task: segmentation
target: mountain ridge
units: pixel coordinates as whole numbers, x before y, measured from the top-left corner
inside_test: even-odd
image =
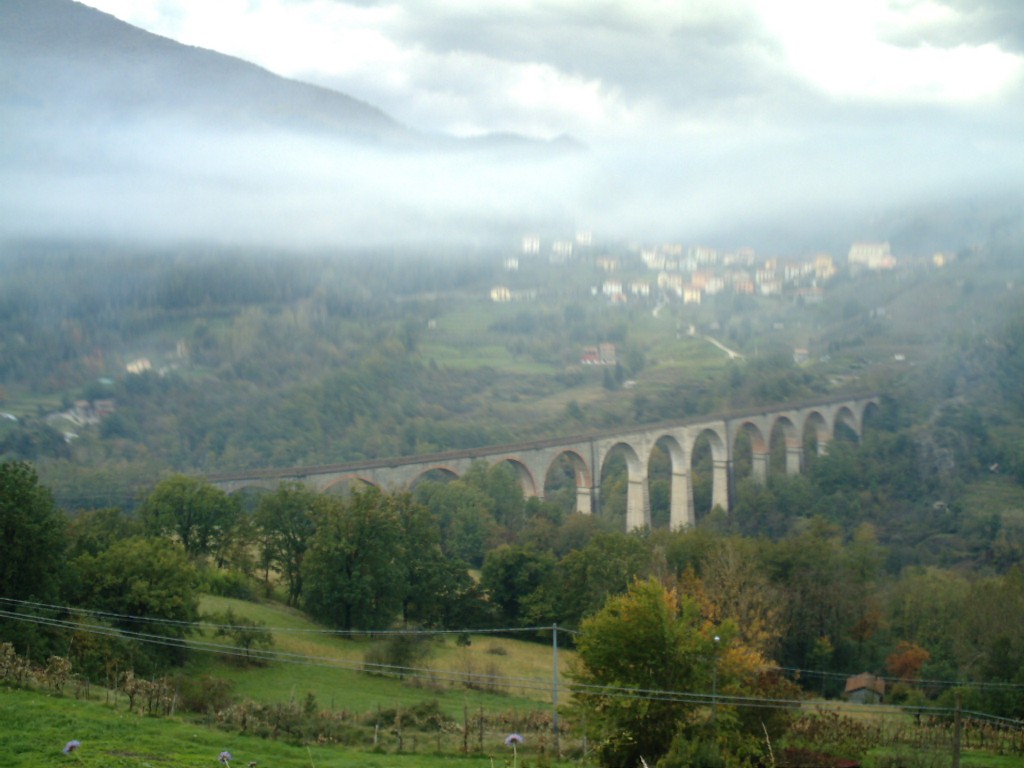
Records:
[[[501,238],[559,216],[578,176],[580,144],[564,137],[546,141],[502,133],[462,139],[405,126],[380,109],[338,91],[282,77],[243,60],[157,36],[71,0],[5,0],[0,3],[0,187],[0,239],[97,238],[112,241],[270,243],[294,248],[383,243],[470,243]]]
[[[130,25],[111,15],[70,0],[10,0],[0,5],[0,62],[4,92],[0,104],[9,121],[74,120],[88,126],[107,116],[115,120],[178,119],[230,130],[279,129],[334,138],[377,141],[433,148],[520,144],[533,147],[570,148],[563,137],[548,142],[514,134],[490,134],[470,140],[433,136],[406,126],[380,108],[342,92],[279,75],[240,58],[181,43]]]

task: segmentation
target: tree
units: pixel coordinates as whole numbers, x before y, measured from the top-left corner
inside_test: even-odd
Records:
[[[40,419],[23,419],[0,440],[0,455],[9,455],[26,460],[35,460],[45,457],[71,459],[71,449],[63,434]]]
[[[70,540],[69,559],[82,554],[98,555],[120,540],[140,535],[142,531],[137,519],[126,515],[118,508],[104,508],[81,513],[71,520],[68,527]]]
[[[536,549],[553,550],[559,537],[559,530],[565,519],[565,512],[556,504],[536,497],[532,497],[524,503],[525,525],[517,538],[519,543]]]
[[[446,556],[441,547],[441,533],[437,518],[424,506],[414,501],[410,494],[400,494],[393,499],[402,530],[408,588],[402,600],[402,619],[404,624],[415,623],[427,626],[467,626],[458,619],[473,623],[472,618],[480,613],[479,591],[469,573],[467,564],[459,558]]]
[[[583,622],[577,644],[578,658],[574,676],[581,687],[576,692],[580,707],[599,730],[598,754],[603,765],[688,765],[755,765],[765,763],[764,741],[782,736],[791,716],[777,706],[773,711],[730,704],[737,700],[764,699],[776,701],[795,698],[798,688],[775,672],[774,665],[756,649],[744,643],[736,623],[729,619],[716,624],[711,618],[722,611],[712,604],[703,606],[694,597],[682,596],[655,580],[635,581],[626,594],[611,598],[600,612]]]
[[[972,705],[1005,717],[1020,718],[1024,713],[1024,647],[1019,639],[1024,635],[1024,566],[1017,565],[1004,575],[978,581],[973,584],[956,622],[950,632],[954,635],[960,670],[968,679],[1010,685],[994,686],[982,693],[972,692]]]
[[[319,620],[343,630],[389,628],[400,615],[403,599],[408,589],[408,573],[401,521],[393,498],[375,489],[355,492],[347,501],[338,501],[319,510],[315,518],[316,529],[303,563],[303,603],[307,611]]]
[[[228,638],[237,648],[242,650],[243,655],[235,658],[242,664],[260,665],[266,662],[262,656],[254,656],[252,652],[270,648],[274,643],[272,635],[263,622],[255,620],[250,620],[237,614],[229,607],[226,612],[211,614],[204,618],[218,625],[214,632],[214,638]]]
[[[480,582],[492,601],[501,610],[503,620],[512,624],[519,624],[528,618],[525,607],[529,600],[536,597],[535,593],[548,587],[555,568],[555,560],[552,555],[523,547],[505,545],[488,553],[482,569]]]
[[[56,507],[48,491],[39,484],[35,471],[30,465],[20,462],[6,462],[0,465],[0,596],[4,610],[14,613],[26,612],[22,601],[53,603],[57,601],[61,585],[66,544],[66,520]],[[13,639],[20,650],[38,635],[31,624],[19,623],[17,619],[0,619],[0,633],[5,637]]]
[[[906,641],[900,641],[893,652],[886,659],[886,669],[889,674],[904,682],[909,682],[917,679],[924,664],[929,660],[930,656],[928,651],[915,643]]]
[[[70,601],[85,607],[111,614],[109,621],[129,638],[144,634],[146,642],[135,647],[132,661],[139,673],[149,666],[161,666],[167,663],[182,663],[186,657],[185,639],[193,630],[198,617],[198,575],[180,544],[161,539],[130,538],[116,543],[97,556],[84,554],[71,563],[74,579],[68,590]]]
[[[909,641],[928,650],[931,656],[927,664],[927,677],[940,679],[957,679],[961,672],[956,645],[958,637],[961,633],[964,613],[970,608],[972,586],[970,579],[960,573],[932,568],[909,568],[904,570],[899,579],[889,587],[886,611],[892,635]]]
[[[694,590],[702,600],[702,611],[717,624],[730,619],[738,626],[741,640],[748,646],[764,652],[774,649],[782,632],[781,602],[780,591],[771,584],[757,558],[754,543],[743,539],[730,538],[716,540],[701,564],[700,575]]]
[[[51,600],[57,596],[60,584],[61,565],[66,544],[66,523],[64,517],[56,508],[48,491],[38,484],[36,472],[29,464],[21,462],[6,462],[0,465],[0,597],[18,600]]]
[[[642,759],[652,766],[668,751],[679,729],[694,716],[698,705],[655,693],[710,691],[716,642],[704,628],[696,602],[651,580],[634,582],[626,594],[610,598],[602,610],[582,623],[577,645],[578,662],[573,674],[578,686],[577,698],[589,721],[597,728],[599,761],[606,766],[639,765]]]
[[[191,557],[222,553],[229,543],[241,515],[240,507],[235,499],[202,479],[183,475],[174,475],[158,483],[140,508],[140,515],[147,530],[153,535],[174,536],[180,541],[186,553]]]
[[[522,486],[512,466],[506,462],[489,466],[484,462],[475,462],[462,479],[468,484],[484,492],[492,501],[492,513],[496,522],[512,534],[516,534],[524,525],[525,500]]]
[[[501,530],[495,521],[493,513],[494,503],[488,495],[475,486],[460,480],[444,483],[427,480],[416,485],[414,493],[415,499],[426,506],[438,519],[441,528],[442,546],[446,555],[460,559],[474,566],[482,565],[486,552],[499,542]]]
[[[645,543],[640,537],[619,532],[598,534],[581,549],[569,553],[558,563],[557,570],[559,621],[571,625],[578,625],[583,618],[594,613],[602,607],[609,596],[625,593],[634,579],[646,576],[650,571],[651,556]]]
[[[296,606],[302,593],[302,567],[305,554],[316,529],[314,520],[317,506],[324,503],[324,498],[299,483],[283,483],[272,493],[261,497],[255,513],[255,522],[260,532],[265,561],[283,575],[288,585],[287,605]]]
[[[809,527],[799,535],[765,547],[763,561],[770,579],[782,595],[782,632],[779,651],[783,665],[804,668],[818,638],[829,637],[834,646],[833,663],[839,668],[858,667],[856,641],[872,629],[874,612],[863,602],[864,591],[849,569],[847,557],[836,529],[820,519],[813,519]],[[856,626],[856,638],[850,631]]]

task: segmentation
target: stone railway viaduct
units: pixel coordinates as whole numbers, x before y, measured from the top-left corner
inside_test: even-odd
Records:
[[[659,444],[671,459],[670,525],[673,530],[695,524],[692,475],[693,456],[698,440],[706,439],[710,449],[713,469],[712,504],[729,510],[735,482],[733,467],[738,454],[737,441],[743,434],[749,439],[752,476],[759,481],[767,481],[773,446],[785,446],[785,466],[777,469],[793,475],[803,470],[805,453],[810,449],[824,455],[840,424],[844,424],[860,439],[867,413],[881,404],[879,394],[827,398],[809,402],[691,418],[635,427],[604,430],[583,435],[407,457],[331,465],[259,470],[208,476],[208,481],[230,494],[248,489],[275,489],[279,483],[293,480],[322,493],[353,483],[368,484],[389,491],[409,489],[426,474],[437,470],[458,478],[475,462],[484,461],[491,465],[506,462],[515,469],[526,497],[542,496],[549,471],[565,457],[571,463],[576,480],[576,510],[587,515],[598,510],[601,474],[609,457],[618,452],[624,457],[628,473],[626,528],[632,530],[651,525],[647,467],[654,447]]]

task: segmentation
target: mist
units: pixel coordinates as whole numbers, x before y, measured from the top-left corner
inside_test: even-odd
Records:
[[[567,150],[546,145],[399,147],[281,131],[225,131],[177,121],[94,122],[87,132],[55,126],[32,134],[36,149],[8,159],[0,175],[1,233],[6,238],[58,237],[123,238],[138,241],[206,241],[291,248],[512,242],[524,232],[563,233],[586,229],[607,240],[650,241],[720,238],[744,240],[743,232],[775,231],[775,240],[824,238],[818,247],[832,246],[831,238],[892,207],[1010,190],[1024,167],[1020,149],[1005,143],[973,143],[966,131],[890,134],[883,130],[840,130],[793,136],[753,136],[740,142],[713,136],[680,141],[654,135],[648,143],[618,141]],[[785,241],[748,244],[783,249]],[[45,146],[47,162],[37,162]]]

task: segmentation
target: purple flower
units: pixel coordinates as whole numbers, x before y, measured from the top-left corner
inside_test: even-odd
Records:
[[[233,758],[230,752],[225,750],[219,754],[219,762],[225,765],[229,765],[229,763]]]
[[[523,743],[524,741],[523,737],[517,733],[510,733],[505,739],[505,746],[515,746]]]
[[[64,747],[62,751],[65,755],[69,755],[75,751],[81,746],[81,742],[77,740],[70,740]]]

